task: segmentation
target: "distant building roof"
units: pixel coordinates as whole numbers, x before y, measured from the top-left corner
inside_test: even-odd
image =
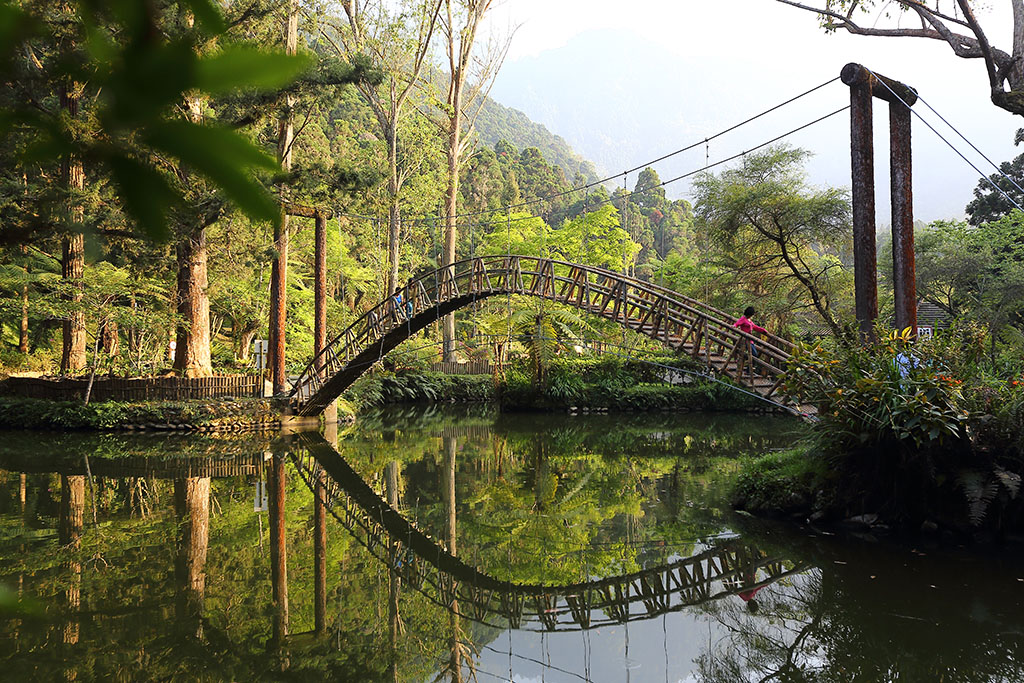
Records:
[[[918,327],[930,327],[934,329],[947,329],[952,319],[949,313],[939,305],[927,300],[919,300],[917,314]],[[798,321],[800,331],[798,336],[807,337],[825,337],[831,335],[831,329],[826,325],[817,321],[806,321]],[[893,324],[891,317],[888,323]]]

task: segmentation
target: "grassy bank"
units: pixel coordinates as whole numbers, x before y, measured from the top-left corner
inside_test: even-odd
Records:
[[[66,402],[24,398],[0,397],[0,428],[10,429],[63,430],[113,430],[138,429],[209,431],[227,431],[258,428],[273,428],[279,424],[280,416],[270,401],[259,399],[221,399],[174,402],[98,402],[86,406],[76,402]]]
[[[671,373],[674,383],[665,380],[670,376],[669,363],[692,372],[689,359],[666,357],[657,364],[608,357],[588,360],[556,360],[546,371],[543,380],[538,382],[526,366],[511,366],[497,379],[490,376],[459,376],[409,370],[396,373],[379,372],[363,377],[346,393],[345,398],[356,410],[393,403],[412,402],[460,402],[483,401],[499,403],[503,410],[528,411],[604,410],[638,412],[647,411],[746,411],[764,409],[771,406],[727,384],[704,380],[692,374]]]

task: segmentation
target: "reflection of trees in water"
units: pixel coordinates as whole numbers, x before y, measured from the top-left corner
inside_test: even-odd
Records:
[[[748,600],[738,598],[705,604],[702,609],[721,626],[726,635],[716,642],[697,660],[701,681],[724,683],[757,680],[803,681],[815,680],[821,663],[816,642],[812,639],[822,617],[818,609],[820,586],[820,570],[812,570],[788,580],[774,584]]]
[[[494,567],[497,573],[535,582],[575,582],[590,574],[612,574],[635,570],[674,552],[689,553],[695,540],[720,532],[725,525],[725,502],[708,503],[711,497],[722,498],[723,483],[744,452],[759,451],[789,440],[790,423],[766,419],[752,427],[750,417],[719,416],[713,421],[682,415],[656,415],[569,417],[563,415],[497,416],[488,412],[434,416],[433,422],[417,410],[398,410],[360,421],[343,440],[340,451],[365,480],[382,489],[389,461],[403,463],[408,509],[420,527],[442,536],[447,526],[442,452],[448,439],[457,439],[459,475],[457,506],[463,513],[459,531],[460,555],[478,565]]]
[[[701,608],[715,620],[725,635],[713,643],[698,660],[700,680],[718,683],[741,681],[811,681],[827,683],[854,681],[903,681],[984,682],[1024,680],[1024,663],[1020,658],[1024,641],[1017,624],[999,622],[990,611],[993,603],[978,595],[985,589],[974,583],[960,595],[935,595],[935,605],[921,597],[922,577],[911,572],[883,578],[870,575],[870,568],[854,564],[826,566],[775,584],[756,595],[757,610],[750,610],[750,601],[732,600],[706,604]]]
[[[62,494],[59,475],[10,476],[0,492],[0,510],[34,525],[63,518],[70,539],[77,532],[83,549],[55,551],[57,542],[28,543],[26,553],[10,552],[11,583],[24,574],[27,595],[44,601],[53,620],[44,626],[0,624],[0,638],[12,643],[15,630],[24,649],[0,655],[0,669],[13,678],[58,680],[78,666],[80,678],[174,678],[200,671],[224,680],[274,678],[279,660],[264,645],[271,640],[273,617],[266,513],[253,514],[252,481],[239,476],[210,483],[217,514],[210,514],[200,639],[195,619],[178,619],[176,608],[194,583],[175,581],[174,564],[192,552],[197,571],[200,543],[182,543],[174,532],[183,519],[173,506],[172,481],[147,480],[149,517],[133,517],[129,480],[97,482],[100,527],[82,522],[92,505],[86,480],[68,474],[67,510],[58,515]],[[595,441],[574,455],[562,437],[536,450],[526,430],[484,431],[428,436],[396,433],[371,463],[369,443],[360,466],[386,500],[395,501],[408,516],[433,525],[444,543],[446,521],[454,513],[457,526],[453,545],[464,560],[515,577],[591,574],[596,564],[654,567],[666,553],[686,552],[687,534],[698,528],[685,504],[712,482],[723,461],[684,443],[698,431],[657,425],[649,431],[651,444],[669,444],[679,452],[657,450],[643,457],[608,456]],[[808,541],[771,555],[812,559],[818,570],[773,584],[756,593],[756,614],[735,594],[698,608],[721,626],[721,636],[698,664],[706,681],[779,680],[838,681],[1021,681],[1020,585],[1012,578],[995,582],[974,563],[954,586],[930,576],[941,562],[900,573],[904,556],[893,566],[876,566],[876,550],[861,553],[845,544],[828,552]],[[408,579],[357,546],[340,525],[327,519],[324,638],[315,638],[314,605],[314,497],[294,472],[285,478],[290,611],[289,676],[339,680],[429,680],[453,660],[453,640],[460,641],[461,676],[469,681],[468,665],[497,637],[498,629],[461,617],[453,626],[450,613],[414,589]],[[605,547],[619,536],[628,514],[635,544]],[[690,609],[667,617],[669,643],[673,624],[689,619]],[[386,647],[393,615],[400,626],[393,649]],[[458,611],[468,615],[469,602],[461,599]],[[590,552],[581,560],[580,544],[589,544]],[[547,483],[538,488],[538,471]],[[26,482],[24,507],[20,481]]]

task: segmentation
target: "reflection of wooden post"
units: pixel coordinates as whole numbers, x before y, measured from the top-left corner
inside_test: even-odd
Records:
[[[287,557],[285,517],[285,472],[283,459],[275,455],[270,462],[268,470],[268,482],[270,529],[270,551],[272,590],[274,615],[273,626],[273,635],[275,643],[281,645],[288,634],[289,616],[286,561]]]
[[[338,426],[337,422],[327,422],[324,426],[323,437],[331,446],[337,450],[338,446]]]
[[[450,554],[455,557],[457,553],[456,483],[456,473],[457,439],[453,436],[444,436],[443,443],[446,461],[444,488],[444,493],[447,511],[446,522],[446,543]],[[450,645],[451,655],[450,666],[451,680],[456,683],[462,683],[462,646],[460,642],[461,625],[458,612],[459,608],[458,602],[454,597],[449,607],[449,617],[451,633]],[[452,595],[457,595],[457,587],[453,579]]]
[[[322,636],[326,630],[326,511],[324,499],[327,482],[327,472],[320,468],[314,490],[314,591],[315,633]]]
[[[67,546],[76,551],[80,548],[82,531],[84,523],[85,491],[85,477],[81,475],[61,475],[61,498],[59,507],[58,538],[61,545]],[[81,604],[82,565],[76,558],[68,562],[69,576],[63,597],[68,616],[61,633],[62,642],[69,645],[78,644],[80,637],[80,625],[77,614]],[[65,671],[65,680],[77,680],[77,670],[73,665]]]
[[[202,637],[201,615],[205,593],[205,567],[209,538],[209,508],[211,481],[209,477],[192,477],[174,480],[174,496],[175,510],[178,521],[177,550],[175,565],[175,575],[178,592],[176,609],[179,620],[194,620],[196,638]]]

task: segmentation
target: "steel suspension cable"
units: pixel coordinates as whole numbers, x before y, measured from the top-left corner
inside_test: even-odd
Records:
[[[626,192],[624,196],[613,197],[595,202],[595,207],[603,206],[621,200],[630,199],[634,195],[642,195],[654,190],[693,176],[747,155],[804,130],[850,109],[849,104],[840,108],[743,151],[723,159],[705,165],[692,171],[688,172],[639,191]],[[536,216],[528,215],[508,219],[513,222],[536,220]],[[466,223],[458,227],[466,227],[471,224]]]
[[[576,187],[542,196],[534,199],[506,206],[506,209],[514,209],[523,208],[570,195],[581,190],[588,190],[658,163],[701,146],[707,146],[709,142],[734,131],[832,84],[841,78],[837,76],[739,122],[712,135],[634,167]],[[486,210],[452,215],[453,220],[468,218],[494,213]],[[407,221],[421,223],[435,220],[441,217],[426,217]]]
[[[940,133],[917,111],[912,108],[907,102],[876,74],[866,67],[863,68],[879,82],[895,97],[962,159],[969,165],[985,180],[1002,195],[1008,201],[1019,210],[1024,211],[1022,207],[973,163],[944,136]]]
[[[924,103],[928,108],[933,113],[951,129],[973,149],[978,154],[983,158],[1001,175],[1008,181],[1019,191],[1024,195],[1024,190],[1013,178],[1008,175],[970,140],[955,126],[939,113],[925,98],[918,94],[918,100]]]

